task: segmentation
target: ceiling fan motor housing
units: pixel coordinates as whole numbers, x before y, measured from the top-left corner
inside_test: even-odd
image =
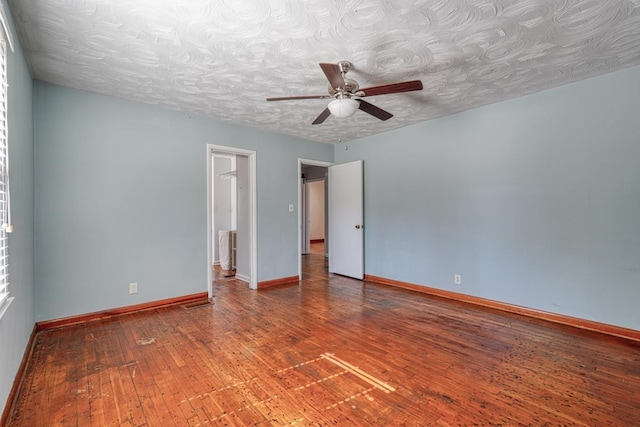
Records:
[[[354,93],[359,89],[359,85],[355,80],[347,78],[344,78],[345,86],[344,94],[350,95]],[[330,95],[334,96],[335,95],[340,91],[338,90],[337,90],[330,85],[329,84],[328,90]]]

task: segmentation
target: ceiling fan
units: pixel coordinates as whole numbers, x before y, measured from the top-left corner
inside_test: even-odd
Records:
[[[330,83],[327,95],[292,96],[288,97],[277,97],[267,98],[267,101],[274,101],[308,99],[333,99],[319,116],[311,124],[321,124],[331,115],[341,118],[349,117],[359,109],[383,121],[393,117],[392,114],[360,98],[372,96],[405,92],[422,90],[423,86],[421,80],[415,80],[377,86],[361,89],[356,81],[346,77],[347,72],[353,67],[349,61],[341,61],[336,64],[330,63],[319,63],[321,68]]]

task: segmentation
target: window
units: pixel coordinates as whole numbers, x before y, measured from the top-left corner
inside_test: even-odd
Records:
[[[8,238],[7,234],[13,230],[10,224],[10,204],[9,181],[8,147],[7,128],[7,74],[6,59],[7,48],[5,39],[0,31],[0,224],[0,317],[1,317],[11,300],[9,296],[8,245]]]

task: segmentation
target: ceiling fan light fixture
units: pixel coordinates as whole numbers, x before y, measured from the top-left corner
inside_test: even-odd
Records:
[[[340,98],[329,102],[328,107],[332,115],[339,118],[346,118],[352,116],[358,110],[360,105],[358,101],[350,98]]]

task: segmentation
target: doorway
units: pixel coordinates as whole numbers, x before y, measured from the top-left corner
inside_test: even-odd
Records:
[[[307,179],[304,185],[303,195],[305,199],[304,204],[304,214],[303,229],[305,229],[303,234],[304,239],[303,254],[311,253],[311,246],[313,246],[315,251],[321,246],[322,248],[321,253],[326,254],[324,249],[327,232],[327,224],[326,205],[327,207],[326,177],[319,179]],[[307,175],[303,167],[303,176]],[[327,173],[326,168],[321,168],[326,170],[322,173]]]
[[[215,269],[219,269],[224,277],[236,276],[237,267],[237,239],[238,205],[237,155],[232,155],[225,153],[213,152],[212,195],[212,221],[211,250],[213,254],[213,265]],[[242,209],[243,221],[246,214],[246,209]],[[246,177],[241,177],[241,180],[246,180]]]
[[[333,163],[304,159],[298,159],[298,204],[299,208],[298,227],[298,256],[299,278],[303,280],[302,257],[322,249],[325,258],[329,256],[328,211],[328,168]]]
[[[244,150],[231,147],[207,145],[207,211],[208,291],[211,298],[213,289],[213,268],[216,263],[224,264],[225,270],[235,270],[235,278],[247,282],[250,289],[257,289],[257,245],[256,184],[256,168],[255,151]]]

